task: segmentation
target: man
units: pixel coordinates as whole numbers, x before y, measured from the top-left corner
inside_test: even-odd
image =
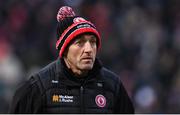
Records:
[[[59,58],[35,74],[23,85],[18,89],[14,97],[10,111],[10,113],[134,113],[134,108],[128,95],[119,79],[117,75],[107,69],[103,67],[99,60],[96,57],[97,52],[101,45],[101,39],[99,34],[94,25],[90,22],[81,17],[75,16],[73,9],[67,6],[63,6],[65,7],[61,7],[57,15],[58,24],[57,29],[57,39],[56,47],[59,51]]]

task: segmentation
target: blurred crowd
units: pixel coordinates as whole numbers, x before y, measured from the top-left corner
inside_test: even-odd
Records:
[[[112,70],[119,75],[134,104],[136,113],[180,113],[180,54],[180,0],[0,0],[0,103],[0,113],[7,113],[14,92],[20,82],[28,78],[32,73],[37,71],[41,68],[57,58],[58,54],[57,50],[55,49],[56,35],[56,14],[60,7],[64,5],[70,6],[75,10],[76,14],[85,17],[90,20],[96,25],[102,36],[102,47],[98,55],[104,64],[104,66]]]

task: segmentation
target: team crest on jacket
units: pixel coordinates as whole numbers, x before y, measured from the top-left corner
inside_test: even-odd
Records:
[[[102,95],[100,94],[96,96],[95,101],[97,106],[100,107],[105,107],[106,103],[106,98]]]

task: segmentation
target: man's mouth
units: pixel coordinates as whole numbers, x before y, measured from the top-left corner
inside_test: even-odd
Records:
[[[84,61],[92,61],[94,59],[90,57],[85,57],[81,59]]]

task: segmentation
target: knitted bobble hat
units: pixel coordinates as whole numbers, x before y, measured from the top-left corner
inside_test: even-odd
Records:
[[[101,44],[101,38],[99,33],[94,25],[89,21],[79,16],[76,16],[76,15],[72,9],[73,8],[66,6],[64,6],[60,8],[57,15],[57,19],[58,23],[57,28],[57,36],[56,49],[60,50],[59,51],[59,55],[61,59],[65,50],[71,41],[79,35],[85,33],[90,33],[95,35],[97,39],[97,45],[98,49],[100,48]]]

